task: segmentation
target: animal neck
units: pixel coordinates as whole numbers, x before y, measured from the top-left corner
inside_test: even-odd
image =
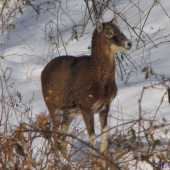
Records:
[[[112,74],[113,78],[115,75],[115,66],[114,57],[114,53],[111,52],[106,45],[102,40],[102,37],[97,34],[99,33],[95,30],[93,34],[92,41],[92,47],[91,62],[93,66],[94,68],[95,66],[96,71],[100,71],[102,68],[105,72],[109,73],[108,76],[110,76],[109,74]]]

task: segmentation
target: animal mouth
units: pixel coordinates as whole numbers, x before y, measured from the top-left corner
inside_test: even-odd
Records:
[[[125,48],[126,50],[130,50],[131,48],[130,46],[129,48]]]
[[[131,47],[123,47],[123,51],[127,51],[131,50]]]

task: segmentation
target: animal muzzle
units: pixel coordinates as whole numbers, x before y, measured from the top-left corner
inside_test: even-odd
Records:
[[[123,43],[123,48],[124,46],[125,50],[130,50],[132,46],[132,44],[129,40],[125,40]]]

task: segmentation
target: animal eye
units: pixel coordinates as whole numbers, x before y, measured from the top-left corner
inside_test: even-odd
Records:
[[[114,36],[114,32],[109,30],[108,30],[105,35],[106,35],[107,38],[112,38]]]
[[[113,35],[115,34],[111,31],[108,31],[107,34],[109,36]]]

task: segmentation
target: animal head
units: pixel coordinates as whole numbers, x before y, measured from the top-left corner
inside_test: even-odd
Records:
[[[111,22],[102,23],[99,21],[97,21],[96,25],[96,29],[98,33],[101,37],[105,48],[109,48],[110,53],[111,52],[115,52],[126,51],[131,49],[132,44],[128,39],[120,30],[118,26],[111,21]]]

